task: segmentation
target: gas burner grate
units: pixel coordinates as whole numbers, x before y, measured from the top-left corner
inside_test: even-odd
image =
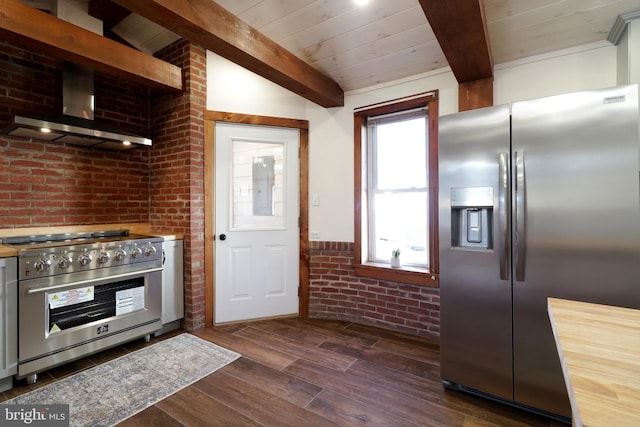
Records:
[[[129,230],[101,230],[103,231],[89,232],[67,233],[16,236],[5,238],[0,240],[0,244],[12,246],[54,242],[69,242],[90,239],[97,239],[115,237],[124,237],[129,236]]]

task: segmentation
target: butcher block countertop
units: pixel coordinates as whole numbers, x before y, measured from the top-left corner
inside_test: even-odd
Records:
[[[548,311],[572,408],[573,425],[590,427],[603,426],[640,426],[640,310],[558,299],[548,298]]]
[[[7,246],[0,245],[0,258],[3,258],[17,256],[17,250],[11,247]]]
[[[158,232],[151,229],[149,223],[126,223],[122,224],[104,224],[82,225],[23,228],[0,229],[0,238],[28,235],[66,233],[91,231],[114,230],[118,229],[127,230],[131,233],[148,235],[162,237],[166,240],[178,240],[183,239],[183,234]],[[18,256],[18,250],[13,247],[0,244],[0,258]]]

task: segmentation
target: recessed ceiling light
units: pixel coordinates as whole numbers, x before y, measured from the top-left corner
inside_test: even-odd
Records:
[[[41,128],[40,131],[44,133],[50,133],[51,131],[50,129],[46,128]]]
[[[368,0],[354,0],[354,3],[356,3],[356,5],[361,6],[367,5],[366,4],[370,1]]]

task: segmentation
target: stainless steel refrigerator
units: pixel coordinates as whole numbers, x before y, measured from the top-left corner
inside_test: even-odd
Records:
[[[629,86],[567,94],[459,113],[439,118],[439,185],[441,328],[441,374],[445,386],[481,394],[552,416],[571,417],[569,402],[547,312],[547,297],[554,297],[636,308],[640,308],[640,224],[638,87]]]

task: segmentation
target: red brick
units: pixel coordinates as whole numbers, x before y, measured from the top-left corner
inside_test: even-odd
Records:
[[[438,289],[382,281],[355,276],[352,266],[354,255],[354,247],[352,242],[310,242],[310,304],[309,309],[310,317],[357,322],[423,336],[439,336],[439,294]]]

